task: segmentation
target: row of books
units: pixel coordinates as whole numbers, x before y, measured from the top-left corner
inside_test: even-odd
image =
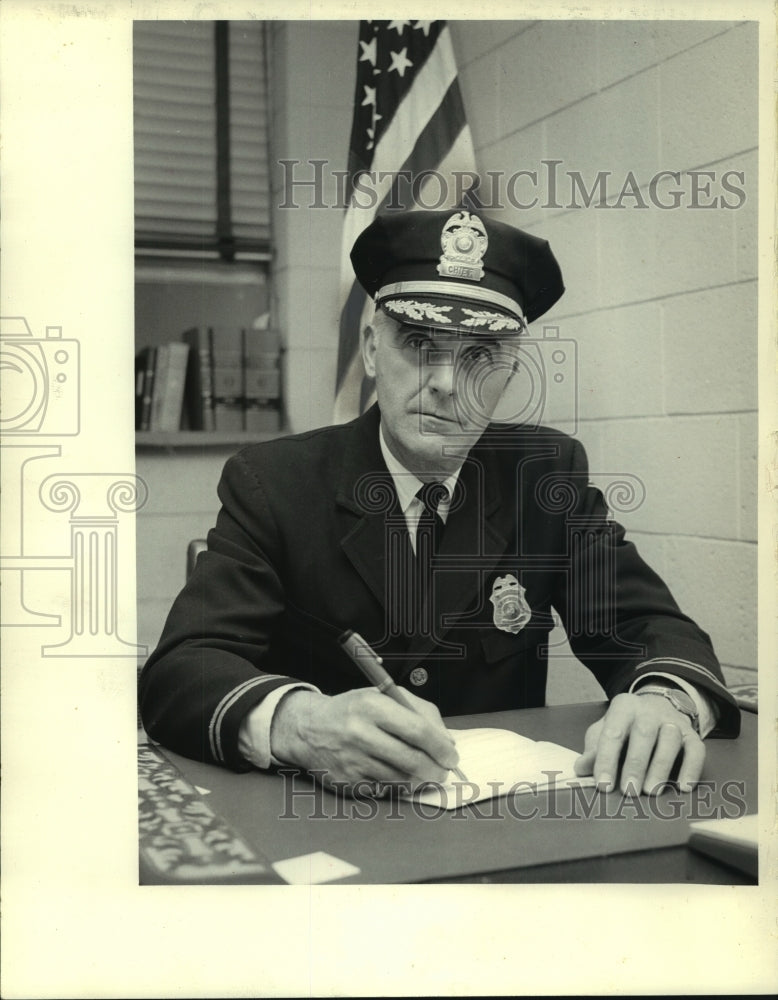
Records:
[[[164,431],[193,430],[265,433],[279,431],[281,424],[280,346],[277,331],[218,327],[197,327],[186,331],[179,341],[143,348],[136,357],[136,430]]]

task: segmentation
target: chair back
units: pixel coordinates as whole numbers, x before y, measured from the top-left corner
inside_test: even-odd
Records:
[[[187,548],[186,561],[186,579],[188,580],[194,569],[199,554],[207,549],[207,544],[206,540],[202,538],[190,540]]]

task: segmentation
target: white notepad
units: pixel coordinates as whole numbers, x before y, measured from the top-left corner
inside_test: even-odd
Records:
[[[415,801],[448,809],[454,809],[467,804],[508,795],[530,794],[544,789],[595,785],[592,777],[577,777],[573,767],[579,753],[555,743],[533,740],[507,730],[487,728],[465,730],[449,730],[460,756],[459,769],[467,777],[467,782],[462,782],[451,773],[449,781],[442,785],[428,784],[412,796]]]

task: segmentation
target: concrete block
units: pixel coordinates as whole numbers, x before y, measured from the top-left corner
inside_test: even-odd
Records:
[[[297,206],[324,214],[335,214],[342,203],[344,182],[335,178],[334,172],[347,169],[348,149],[351,124],[351,112],[344,109],[331,108],[324,110],[307,106],[289,109],[284,136],[274,145],[271,169],[271,184],[278,209],[275,214],[275,220],[287,213],[300,210],[289,206]],[[314,167],[312,160],[325,161],[324,166]],[[280,160],[296,160],[296,164],[282,164]]]
[[[316,349],[338,347],[340,305],[338,298],[339,272],[331,267],[297,266],[279,271],[277,275],[279,302],[279,321],[287,349]]]
[[[311,208],[313,196],[312,188],[305,188],[279,195],[277,205],[294,203],[300,207],[277,208],[274,214],[274,222],[276,241],[275,271],[290,267],[338,267],[340,261],[344,214],[339,208]],[[335,196],[334,186],[330,183],[331,175],[325,170],[322,175],[325,180],[324,202],[329,205]],[[312,180],[315,172],[303,163],[294,169],[302,172],[294,175]]]
[[[675,210],[657,210],[653,212],[655,223],[654,265],[650,274],[658,295],[665,295],[732,282],[737,279],[737,270],[733,224],[734,212],[724,209],[695,209],[687,204]]]
[[[740,414],[737,419],[738,433],[738,452],[739,458],[738,481],[739,510],[738,537],[743,540],[756,542],[757,538],[757,503],[759,475],[757,452],[758,448],[758,413]]]
[[[475,147],[476,161],[482,177],[480,195],[488,213],[494,212],[503,221],[525,228],[531,223],[541,221],[548,213],[542,208],[546,197],[545,168],[542,163],[545,155],[545,144],[543,123],[520,130],[485,147]]]
[[[622,190],[629,172],[633,173],[639,184],[644,186],[662,166],[657,138],[660,123],[658,113],[658,71],[652,70],[628,79],[617,86],[591,96],[553,115],[546,120],[546,158],[563,160],[559,170],[565,172],[564,198],[558,199],[567,205],[586,203],[585,196],[566,174],[577,171],[587,192],[595,192],[594,204],[617,198]],[[603,184],[606,194],[603,200],[597,180],[600,174],[606,174]]]
[[[138,520],[137,547],[137,588],[139,597],[145,600],[154,598],[171,602],[185,582],[186,554],[188,543],[193,539],[206,537],[208,531],[215,523],[219,502],[209,514],[195,514],[184,511],[175,515],[150,515]]]
[[[622,209],[604,209],[586,213],[596,224],[598,237],[596,265],[598,273],[597,307],[601,309],[652,300],[657,296],[658,291],[654,277],[656,269],[656,211],[626,207]],[[631,202],[625,201],[624,205],[631,206]]]
[[[707,539],[675,537],[667,540],[667,580],[679,605],[710,635],[719,659],[733,666],[753,668],[757,662],[757,550],[755,545],[741,542],[730,542]]]
[[[498,92],[501,67],[501,59],[482,58],[472,62],[459,69],[459,81],[465,110],[476,150],[488,147],[518,128],[518,123],[514,122],[510,103],[506,108],[504,101],[495,99]],[[507,50],[501,49],[500,55]]]
[[[470,21],[448,20],[458,70],[462,73],[469,65],[477,60],[489,59],[493,61],[500,58],[500,50],[506,45],[513,43],[519,35],[536,30],[540,22],[493,20]]]
[[[722,412],[757,409],[757,357],[756,287],[749,283],[670,297],[662,303],[665,405],[668,413]]]
[[[281,107],[305,106],[321,108],[340,107],[352,109],[359,49],[358,44],[359,23],[351,20],[327,21],[299,21],[286,21],[283,29],[275,43],[275,64],[276,76],[273,80],[274,106]]]
[[[546,213],[538,224],[533,223],[524,227],[535,235],[548,240],[562,270],[566,291],[561,300],[543,317],[542,322],[554,323],[565,317],[575,316],[601,308],[601,283],[599,220],[605,212],[576,210],[553,215]]]
[[[543,423],[558,427],[562,424],[575,423],[578,408],[576,342],[562,334],[556,336],[559,326],[536,322],[529,337],[522,340],[519,350],[519,367],[501,400],[496,415],[496,419],[512,423]]]
[[[758,131],[757,46],[757,24],[748,23],[735,26],[724,34],[714,37],[663,63],[660,70],[662,128],[661,135],[662,159],[670,169],[685,169],[721,160],[726,155],[753,148],[756,144]]]
[[[514,37],[495,52],[495,56],[477,59],[467,65],[461,75],[471,126],[477,146],[488,145],[528,124],[538,121],[596,91],[597,72],[593,22],[561,22],[545,21]]]
[[[285,22],[275,33],[273,41],[271,112],[273,142],[271,152],[274,159],[295,158],[305,161],[312,158],[328,158],[333,169],[345,169],[352,118],[357,59],[357,22],[301,22]],[[271,168],[271,190],[275,199],[283,194],[284,172],[277,164]],[[300,189],[299,203],[308,204],[310,200],[305,189]],[[297,168],[305,178],[313,172]],[[329,187],[327,201],[331,200]]]
[[[663,412],[662,384],[664,373],[661,345],[660,309],[657,303],[651,302],[635,306],[593,312],[563,320],[560,326],[560,336],[566,335],[576,340],[578,357],[578,412],[581,419],[605,419],[617,417],[660,416]]]
[[[722,664],[722,669],[725,680],[728,686],[747,684],[758,684],[758,674],[756,669],[730,666],[726,664]]]
[[[139,452],[136,461],[136,472],[148,485],[149,494],[147,503],[137,515],[139,534],[143,520],[146,516],[165,514],[177,515],[185,511],[194,514],[212,514],[219,508],[216,493],[218,478],[225,461],[235,449],[228,447],[180,450],[175,456],[175,473],[171,474],[171,456],[164,452]]]
[[[604,458],[614,473],[622,472],[636,476],[645,484],[646,495],[644,503],[629,516],[629,524],[637,530],[666,534],[683,534],[735,539],[738,525],[737,444],[737,418],[728,416],[707,416],[605,422],[602,430]]]
[[[576,436],[583,446],[588,460],[589,468],[598,471],[604,470],[606,457],[604,451],[603,432],[607,425],[607,421],[594,421],[580,420]]]
[[[597,23],[598,85],[603,88],[636,74],[731,28],[731,22],[709,21],[700,20],[694,21],[630,21],[608,20]]]
[[[287,403],[287,416],[292,433],[296,433],[333,423],[337,353],[337,342],[331,349],[293,349],[287,352],[284,390]]]
[[[756,150],[748,154],[728,160],[717,168],[722,172],[735,171],[743,173],[743,178],[731,176],[728,182],[743,191],[743,203],[732,211],[734,230],[736,261],[736,275],[739,280],[756,279],[758,270],[758,155]],[[733,204],[739,204],[740,196],[727,196]]]
[[[644,301],[733,281],[736,275],[732,213],[725,210],[695,210],[684,205],[672,210],[634,208],[627,202],[627,208],[598,210],[596,214],[599,234],[600,306],[605,307]]]
[[[596,21],[542,21],[532,30],[519,35],[505,50],[501,80],[501,95],[515,105],[514,115],[517,124],[524,124],[547,116],[594,92],[597,88]]]

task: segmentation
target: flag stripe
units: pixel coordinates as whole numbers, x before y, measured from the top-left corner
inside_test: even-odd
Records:
[[[403,164],[401,169],[410,173],[415,179],[426,169],[442,173],[439,166],[465,125],[464,112],[458,81],[454,80],[448,89],[438,109],[418,136],[410,155]],[[398,183],[392,187],[400,188]]]
[[[381,105],[382,116],[376,126],[375,140],[376,146],[401,110],[405,96],[414,88],[419,73],[433,55],[440,34],[448,30],[444,21],[432,21],[426,33],[415,35],[416,28],[411,32],[410,45],[405,46],[406,50],[410,48],[414,72],[404,76],[392,76],[391,70],[372,81],[376,84],[377,98]],[[349,150],[349,191],[356,172],[370,167],[373,159],[372,150],[362,149],[364,132],[371,123],[371,108],[364,104],[366,81],[370,78],[369,63],[365,58],[365,48],[369,48],[375,32],[373,23],[364,21],[360,23],[358,67],[355,95],[353,122]],[[399,32],[396,36],[397,48],[403,47]],[[392,28],[386,34],[392,38]]]
[[[439,107],[419,136],[411,154],[402,165],[401,170],[416,178],[431,163],[439,165],[435,168],[440,175],[445,173],[444,157],[448,166],[447,151],[454,149],[456,140],[463,129],[467,128],[470,149],[473,145],[464,118],[464,110],[458,84],[454,79]],[[336,390],[340,391],[343,379],[354,351],[358,349],[360,328],[357,324],[367,296],[352,276],[352,283],[341,315]],[[407,199],[410,193],[410,186],[403,180],[396,177],[390,190],[384,197],[378,208],[377,214],[389,204],[397,203],[402,195]]]
[[[349,254],[357,237],[381,212],[397,205],[411,209],[414,194],[424,207],[454,207],[461,195],[450,174],[451,170],[475,171],[472,138],[466,123],[450,34],[446,22],[432,22],[427,40],[420,39],[426,22],[371,22],[361,25],[357,84],[349,161],[351,194],[345,214],[341,255],[340,299],[342,306],[336,379],[335,420],[340,422],[359,415],[373,395],[373,382],[365,378],[359,348],[362,325],[373,304],[355,280]],[[434,174],[419,182],[419,177],[428,171],[443,175],[448,186],[445,192]]]
[[[403,161],[415,144],[417,138],[439,109],[442,100],[453,83],[456,83],[456,70],[449,32],[448,28],[440,33],[434,50],[423,67],[416,76],[414,86],[394,116],[391,124],[377,143],[370,170],[376,179],[369,185],[376,195],[376,203],[370,208],[361,207],[368,199],[363,195],[354,205],[354,198],[347,207],[342,244],[341,274],[347,281],[341,285],[341,301],[345,300],[353,276],[348,255],[358,235],[370,224],[377,213],[378,205],[386,203],[396,173],[403,168]],[[431,162],[425,165],[433,168],[437,163]],[[378,179],[379,172],[384,174],[383,179]]]

